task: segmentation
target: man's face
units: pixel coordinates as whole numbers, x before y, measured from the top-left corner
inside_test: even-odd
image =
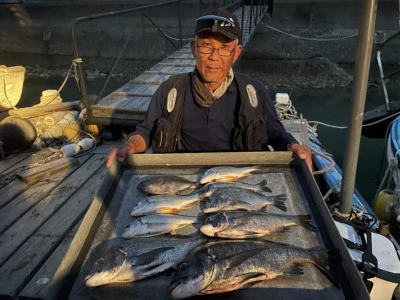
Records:
[[[203,80],[206,85],[210,85],[216,88],[224,81],[230,69],[239,56],[242,50],[242,46],[238,44],[238,40],[232,40],[219,33],[207,32],[200,32],[191,43],[191,47],[192,53],[196,61],[197,68],[201,75]],[[212,49],[212,53],[205,53],[210,51]],[[225,50],[218,50],[223,49]]]

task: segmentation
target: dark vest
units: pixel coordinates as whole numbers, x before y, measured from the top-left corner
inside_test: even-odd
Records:
[[[237,101],[235,113],[236,117],[235,131],[231,142],[233,151],[253,151],[268,150],[267,144],[268,140],[266,129],[266,121],[263,112],[263,108],[256,91],[249,77],[245,75],[235,73],[234,79],[237,83],[240,101]],[[152,146],[155,153],[165,153],[180,152],[184,151],[180,140],[181,136],[180,134],[182,121],[182,116],[185,94],[190,84],[190,75],[186,73],[172,76],[165,82],[164,89],[164,94],[167,95],[161,118],[157,120]]]

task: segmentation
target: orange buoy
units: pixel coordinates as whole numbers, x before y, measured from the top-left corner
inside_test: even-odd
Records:
[[[68,126],[63,128],[63,135],[69,140],[73,139],[78,133],[80,129],[80,127],[78,123],[73,123]]]

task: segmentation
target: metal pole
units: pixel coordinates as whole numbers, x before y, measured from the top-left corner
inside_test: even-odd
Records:
[[[350,213],[352,206],[352,199],[354,191],[355,180],[360,142],[363,117],[370,66],[377,7],[377,0],[363,0],[363,12],[359,34],[359,39],[356,60],[353,84],[351,117],[349,129],[349,134],[347,138],[347,146],[344,163],[344,169],[341,188],[339,212],[343,214]]]

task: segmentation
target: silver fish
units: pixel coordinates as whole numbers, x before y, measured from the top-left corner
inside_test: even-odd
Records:
[[[327,276],[328,256],[326,250],[307,250],[285,245],[261,241],[239,240],[230,240],[207,243],[197,247],[190,252],[185,259],[179,266],[171,281],[169,289],[171,296],[175,299],[181,299],[197,295],[201,295],[222,293],[247,287],[251,284],[262,281],[273,279],[280,276],[290,276],[303,274],[300,264],[310,263],[316,266]]]
[[[269,205],[273,205],[283,211],[287,211],[285,204],[286,194],[282,194],[271,196],[266,196],[249,190],[237,188],[222,188],[210,195],[210,200],[204,204],[203,213],[209,213],[221,211],[243,210],[252,211],[259,211],[263,209]]]
[[[123,246],[109,248],[102,257],[97,260],[89,273],[85,278],[85,282],[87,286],[91,287],[120,282],[130,282],[140,280],[160,273],[168,269],[177,265],[190,250],[199,245],[205,242],[205,238],[193,237],[191,238],[179,239],[173,238],[153,240],[131,240],[123,242]]]
[[[193,193],[188,195],[160,195],[150,196],[137,203],[133,208],[131,212],[131,216],[141,216],[150,214],[163,213],[175,213],[181,210],[189,208],[196,202],[201,200],[201,196],[197,193]]]
[[[259,167],[255,166],[250,167],[216,167],[206,170],[199,180],[200,184],[205,184],[209,182],[224,181],[236,181],[240,178],[248,175],[255,171],[260,171]]]
[[[196,182],[193,182],[181,177],[170,175],[161,175],[159,176],[153,176],[146,179],[138,184],[137,189],[145,193],[150,194],[156,195],[167,194],[173,195],[174,194],[181,195],[185,195],[190,193],[200,185]]]
[[[209,197],[215,192],[222,188],[235,188],[246,189],[251,191],[260,193],[265,192],[272,192],[272,190],[267,186],[267,180],[263,180],[263,181],[257,184],[251,184],[236,182],[213,182],[207,183],[202,189],[201,187],[200,193],[202,197]]]
[[[188,225],[198,222],[198,218],[194,216],[189,216],[166,214],[157,214],[153,215],[143,216],[135,220],[135,221],[128,225],[122,235],[122,237],[126,239],[136,237],[149,237],[168,233],[175,234],[177,230]]]
[[[233,239],[262,237],[270,234],[287,230],[287,228],[298,225],[303,226],[313,231],[317,230],[311,223],[311,215],[305,215],[292,216],[273,214],[262,212],[225,211],[217,213],[206,218],[203,224],[200,228],[200,231],[207,236]]]

